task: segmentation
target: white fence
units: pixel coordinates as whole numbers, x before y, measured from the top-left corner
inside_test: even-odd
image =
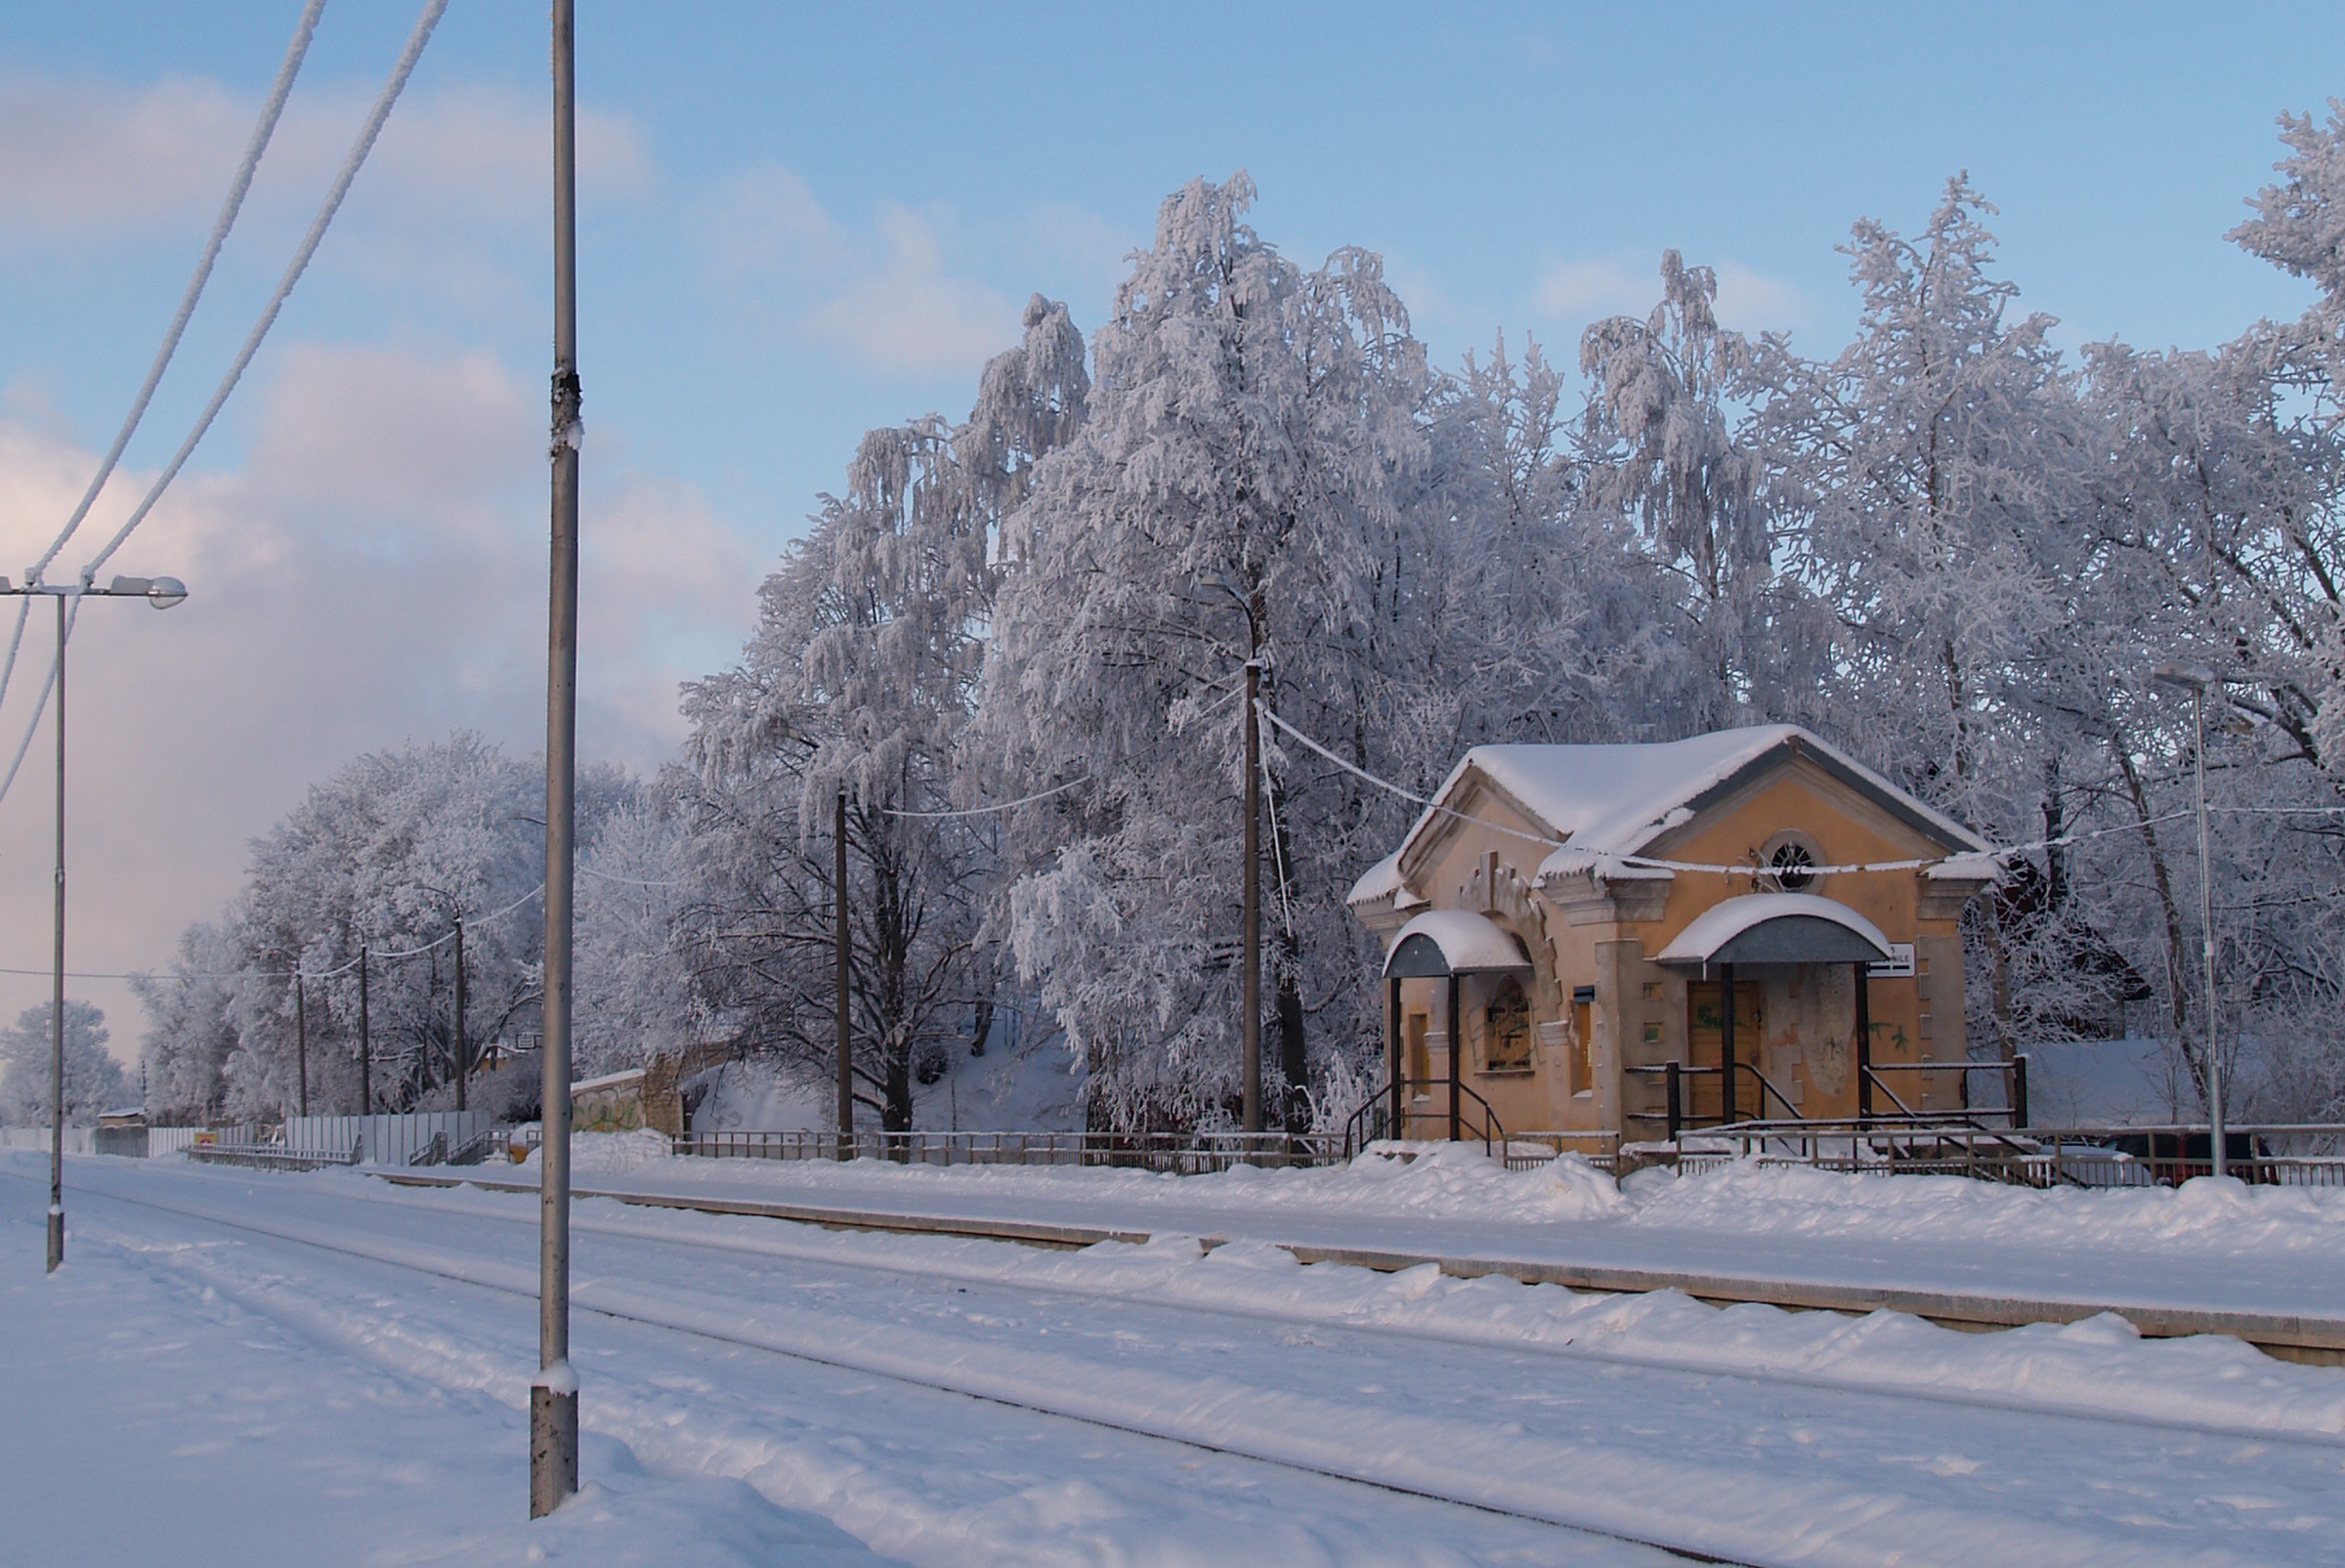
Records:
[[[288,1151],[330,1155],[347,1160],[355,1146],[360,1152],[361,1163],[377,1165],[408,1165],[436,1150],[440,1160],[457,1156],[490,1132],[494,1119],[489,1112],[469,1110],[462,1112],[420,1112],[396,1115],[287,1117],[284,1125],[284,1146]]]
[[[48,1151],[52,1145],[52,1130],[48,1125],[0,1127],[0,1149]],[[92,1150],[92,1128],[68,1125],[64,1130],[63,1151],[68,1154],[89,1154]]]

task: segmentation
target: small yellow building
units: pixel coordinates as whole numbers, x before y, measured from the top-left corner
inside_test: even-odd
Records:
[[[1956,1112],[1968,1104],[1968,1072],[1924,1067],[1966,1061],[1960,913],[2000,872],[1978,837],[1799,727],[1767,725],[1648,745],[1482,745],[1465,755],[1397,849],[1359,878],[1348,903],[1382,942],[1394,1126],[1405,1137],[1481,1136],[1490,1118],[1509,1132],[1556,1131],[1635,1141],[1665,1138],[1676,1128],[1746,1121],[1822,1121]]]

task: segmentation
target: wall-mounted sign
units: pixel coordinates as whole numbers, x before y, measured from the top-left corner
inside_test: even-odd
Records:
[[[1915,946],[1909,943],[1888,943],[1891,958],[1869,964],[1867,971],[1870,978],[1909,978],[1915,975]]]

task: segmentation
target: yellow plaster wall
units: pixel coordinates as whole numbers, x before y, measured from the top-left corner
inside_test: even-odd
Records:
[[[1534,952],[1533,1071],[1525,1076],[1483,1071],[1480,1010],[1489,997],[1489,982],[1466,980],[1462,1006],[1469,1028],[1462,1079],[1488,1099],[1509,1131],[1613,1129],[1630,1139],[1662,1136],[1660,1123],[1636,1121],[1631,1113],[1659,1114],[1663,1081],[1623,1069],[1687,1056],[1685,970],[1650,961],[1686,924],[1719,902],[1753,890],[1751,877],[1678,872],[1655,920],[1572,923],[1544,891],[1531,894],[1537,920],[1492,911]],[[1769,839],[1787,828],[1807,836],[1825,865],[1938,857],[1945,850],[1803,757],[1795,757],[1646,850],[1652,857],[1711,864],[1749,864]],[[1863,912],[1893,941],[1917,944],[1917,977],[1872,980],[1869,994],[1875,1064],[1964,1059],[1961,946],[1954,918],[1920,918],[1923,881],[1909,869],[1826,876],[1811,888]],[[1744,977],[1762,987],[1763,1039],[1740,1049],[1810,1117],[1854,1116],[1856,1104],[1851,973],[1840,966],[1770,968]],[[1437,908],[1483,909],[1477,890],[1493,866],[1528,884],[1548,852],[1536,822],[1486,782],[1471,777],[1451,806],[1461,813],[1403,859],[1402,874]],[[1593,985],[1596,1082],[1586,1095],[1572,1092],[1566,1075],[1571,993]],[[1428,1066],[1436,1081],[1446,1075],[1445,981],[1404,982],[1402,1011],[1428,1013],[1432,1034]],[[1960,1074],[1891,1074],[1888,1081],[1914,1109],[1950,1109],[1960,1104]],[[1436,1087],[1427,1107],[1438,1124],[1412,1127],[1420,1135],[1436,1135],[1446,1126],[1447,1099]]]

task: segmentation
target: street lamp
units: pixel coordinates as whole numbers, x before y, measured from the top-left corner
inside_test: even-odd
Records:
[[[2211,1172],[2219,1177],[2227,1173],[2223,1082],[2216,1045],[2215,1005],[2215,945],[2212,922],[2211,870],[2204,759],[2208,696],[2223,680],[2205,666],[2161,663],[2153,671],[2153,684],[2192,694],[2196,731],[2195,761],[2205,1019],[2204,1079],[2210,1121]]]
[[[56,709],[56,832],[55,855],[52,1039],[52,1134],[51,1198],[47,1220],[47,1271],[54,1272],[64,1258],[64,1213],[62,1200],[63,1094],[65,938],[65,658],[68,599],[86,597],[145,598],[156,610],[171,609],[187,600],[186,586],[174,577],[117,576],[104,589],[89,583],[51,585],[32,580],[18,588],[0,575],[0,596],[49,596],[56,600],[56,664],[53,681]]]

